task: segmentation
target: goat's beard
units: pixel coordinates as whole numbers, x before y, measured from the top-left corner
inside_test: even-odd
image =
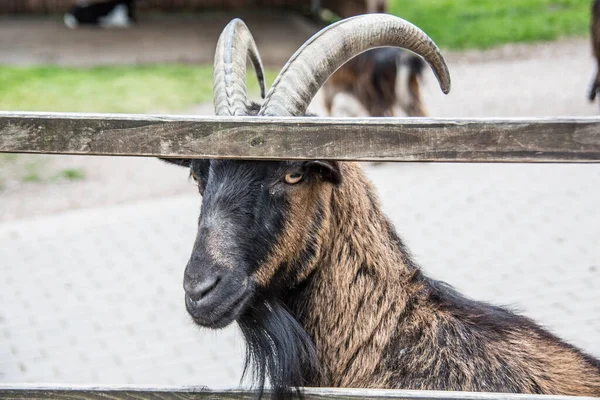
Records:
[[[284,304],[277,300],[263,300],[250,307],[237,321],[245,338],[246,346],[246,356],[243,377],[247,376],[248,372],[252,371],[251,377],[259,392],[259,399],[263,396],[267,376],[270,382],[273,399],[290,399],[295,391],[301,397],[300,387],[319,381],[319,363],[317,357],[316,348],[310,336],[290,312]]]

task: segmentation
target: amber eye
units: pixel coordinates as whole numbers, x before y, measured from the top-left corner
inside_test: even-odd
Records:
[[[195,174],[191,174],[191,176],[197,185],[198,183],[199,185],[199,181],[196,175]]]
[[[295,184],[301,181],[303,176],[302,174],[298,173],[289,173],[285,175],[285,182],[289,184]]]

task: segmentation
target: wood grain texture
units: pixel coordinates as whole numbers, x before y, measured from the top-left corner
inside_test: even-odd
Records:
[[[0,399],[49,399],[72,400],[112,399],[133,400],[174,400],[187,399],[210,400],[214,399],[235,400],[256,399],[256,393],[251,391],[235,390],[227,390],[213,391],[205,387],[160,387],[138,386],[42,386],[30,384],[20,385],[0,384]],[[319,388],[306,388],[303,392],[306,400],[335,399],[341,400],[358,399],[374,400],[379,399],[435,400],[591,400],[595,398],[587,397],[491,393],[455,392],[403,390]]]
[[[504,162],[600,162],[600,117],[513,119],[456,119],[400,118],[342,119],[307,117],[214,117],[88,114],[0,112],[0,152],[164,157],[187,158],[290,159],[315,159],[371,161]]]

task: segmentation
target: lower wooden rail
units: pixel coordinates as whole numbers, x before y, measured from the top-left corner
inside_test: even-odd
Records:
[[[161,387],[141,386],[84,386],[48,385],[44,386],[29,384],[0,384],[0,399],[43,399],[82,400],[101,399],[148,400],[186,399],[209,400],[215,399],[236,400],[256,399],[256,392],[243,390],[211,390],[205,387],[183,387],[165,386]],[[471,392],[403,390],[319,388],[305,388],[303,391],[305,400],[334,399],[338,400],[361,399],[371,400],[382,399],[433,400],[594,400],[599,398],[566,396]],[[268,400],[268,393],[263,397]]]

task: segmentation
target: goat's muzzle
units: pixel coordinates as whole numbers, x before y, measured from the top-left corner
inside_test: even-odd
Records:
[[[184,279],[185,301],[187,311],[196,323],[201,326],[216,329],[223,328],[235,320],[243,313],[253,294],[253,285],[248,277],[241,277],[231,271],[220,271],[215,269],[201,276],[191,276],[186,272]]]

